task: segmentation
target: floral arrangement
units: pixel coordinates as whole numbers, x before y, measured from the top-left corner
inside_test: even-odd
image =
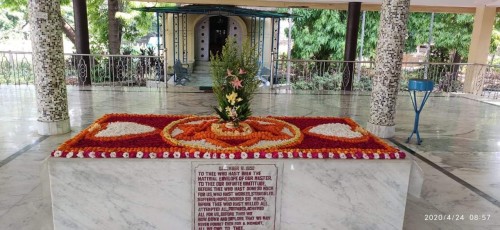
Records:
[[[253,95],[258,86],[258,81],[255,77],[258,69],[258,56],[254,49],[250,45],[249,41],[245,41],[241,47],[239,46],[234,38],[229,37],[226,41],[221,53],[211,54],[211,61],[210,66],[213,83],[213,90],[219,104],[214,108],[219,117],[221,122],[227,122],[228,127],[238,127],[239,123],[249,118],[251,115],[250,103]]]
[[[363,129],[351,119],[347,118],[321,117],[252,117],[240,124],[240,128],[230,129],[218,122],[218,117],[212,116],[170,115],[134,114],[107,114],[92,125],[58,147],[56,151],[52,152],[52,157],[79,158],[152,158],[164,159],[168,158],[243,159],[290,159],[294,158],[313,159],[404,159],[406,154],[391,146]]]

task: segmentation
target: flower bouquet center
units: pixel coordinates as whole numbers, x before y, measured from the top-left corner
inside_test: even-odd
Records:
[[[229,123],[215,123],[211,125],[211,131],[216,134],[220,136],[243,136],[251,134],[253,130],[250,126],[250,125],[244,122],[240,122],[236,128],[232,122],[227,122]]]
[[[219,131],[228,133],[228,129],[236,129],[231,133],[242,135],[247,135],[251,130],[247,124],[241,129],[240,124],[252,115],[250,104],[253,95],[258,86],[258,81],[255,77],[258,69],[258,56],[254,49],[249,44],[246,40],[243,45],[239,46],[234,38],[229,37],[226,41],[221,53],[211,54],[211,61],[210,66],[213,85],[213,90],[219,105],[213,108],[219,117],[221,123],[227,123],[223,126],[213,126]]]

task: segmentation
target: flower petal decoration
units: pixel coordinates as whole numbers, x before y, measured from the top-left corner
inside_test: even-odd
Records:
[[[299,144],[302,140],[303,136],[299,128],[292,124],[279,120],[271,118],[263,118],[251,117],[246,121],[241,123],[239,127],[235,128],[229,128],[223,123],[219,123],[212,117],[189,117],[175,121],[166,126],[161,134],[165,141],[171,144],[203,150],[241,150],[248,149],[259,150],[283,147]],[[203,125],[193,124],[195,120],[204,120]],[[265,124],[258,123],[265,120]],[[176,131],[181,129],[182,132]]]
[[[242,84],[242,80],[238,79],[238,77],[235,77],[231,82],[232,86],[236,89],[240,89],[239,88],[243,87]]]
[[[52,153],[52,157],[71,159],[84,158],[93,158],[97,159],[108,158],[163,159],[175,159],[196,158],[236,160],[241,159],[312,159],[336,160],[341,159],[372,160],[381,160],[404,159],[406,154],[389,145],[379,138],[366,131],[349,118],[321,117],[250,117],[237,127],[229,127],[214,116],[170,115],[130,114],[108,114],[98,120],[92,125],[61,145]],[[115,127],[126,126],[123,130]]]
[[[227,77],[235,76],[231,73],[233,72],[229,69],[227,69]]]
[[[92,131],[86,136],[90,139],[94,139],[104,141],[109,141],[116,140],[117,137],[121,139],[126,138],[126,139],[133,138],[145,135],[151,135],[160,132],[160,130],[150,126],[133,122],[123,121],[118,121],[116,122],[111,122],[92,127]]]
[[[337,123],[325,123],[327,124],[322,124],[314,126],[309,127],[304,130],[304,133],[313,136],[327,139],[336,141],[357,142],[365,141],[368,139],[368,135],[364,135],[365,131],[360,127],[356,127],[354,131],[349,124]]]
[[[228,101],[229,101],[231,105],[234,105],[236,103],[236,99],[238,96],[238,94],[237,93],[233,91],[233,92],[230,93],[232,94],[227,94],[226,97]]]

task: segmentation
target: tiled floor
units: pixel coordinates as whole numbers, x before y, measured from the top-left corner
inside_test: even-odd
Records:
[[[432,96],[422,114],[420,130],[424,140],[421,146],[410,144],[406,146],[432,163],[427,163],[419,159],[415,158],[425,175],[421,197],[408,196],[404,229],[500,229],[500,106],[486,103],[461,96]],[[40,229],[40,223],[48,218],[46,208],[42,201],[42,185],[40,179],[43,161],[57,145],[74,135],[93,121],[106,113],[212,114],[211,106],[215,105],[213,95],[192,90],[188,92],[179,89],[135,88],[121,89],[93,88],[81,90],[69,87],[68,93],[72,132],[68,134],[48,137],[38,135],[35,128],[37,116],[34,87],[30,86],[0,86],[0,229]],[[368,119],[370,97],[366,95],[318,94],[275,94],[263,93],[256,96],[253,103],[254,115],[334,116],[349,116],[364,127]],[[406,94],[402,94],[398,100],[395,141],[403,143],[412,130],[414,115],[410,100]],[[465,221],[436,220],[425,220],[425,216],[432,214],[464,214]],[[489,220],[469,220],[470,215],[489,215]]]

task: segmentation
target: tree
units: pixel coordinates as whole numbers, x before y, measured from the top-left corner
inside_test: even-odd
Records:
[[[93,52],[102,52],[108,48],[110,53],[119,55],[122,44],[122,40],[129,42],[133,42],[149,33],[153,22],[155,21],[154,14],[135,11],[131,8],[146,6],[146,3],[139,3],[126,0],[87,0],[87,7],[89,23],[90,40]],[[14,19],[21,18],[15,23],[23,25],[28,23],[28,0],[0,0],[0,7],[3,9],[10,9],[11,12],[7,12],[0,14],[0,23],[2,22],[2,18],[4,18],[3,22],[8,22],[12,24]],[[64,35],[75,45],[76,36],[73,27],[73,19],[72,4],[71,0],[61,0],[61,25]],[[1,24],[2,35],[7,34],[3,31],[8,30],[12,31],[12,25]],[[108,1],[112,3],[113,12],[108,13]],[[108,33],[112,34],[111,39],[108,43]],[[12,18],[20,13],[23,17]],[[108,20],[108,15],[113,15],[112,20]],[[118,10],[116,10],[116,3],[118,3]],[[110,24],[112,29],[107,30]],[[163,6],[168,4],[159,4]]]
[[[345,11],[323,10],[315,9],[293,9],[292,14],[298,16],[294,18],[294,25],[292,29],[292,37],[294,40],[294,46],[292,49],[292,56],[295,58],[310,59],[325,60],[330,59],[341,60],[342,58],[345,41],[346,25],[347,15]]]
[[[120,49],[122,38],[122,23],[117,16],[118,12],[120,12],[123,8],[123,3],[119,0],[107,0],[108,4],[108,48],[109,54],[120,54]]]
[[[438,62],[446,62],[450,61],[455,63],[460,62],[462,58],[466,58],[468,54],[469,44],[470,44],[473,24],[473,15],[469,14],[448,14],[440,13],[435,15],[432,37],[431,56],[429,61]],[[417,45],[428,43],[429,29],[431,17],[431,13],[412,13],[409,20],[409,39],[414,48]]]
[[[74,14],[72,6],[70,6],[68,1],[68,5],[62,5],[61,8],[61,20],[62,30],[65,35],[72,43],[74,46],[76,43],[76,34],[73,26],[71,25],[74,25]]]
[[[292,14],[298,16],[294,18],[294,25],[292,31],[292,37],[294,41],[294,46],[292,50],[292,56],[295,58],[325,60],[331,59],[336,60],[343,60],[346,33],[347,11],[307,9],[293,9]],[[363,56],[373,59],[375,56],[376,45],[378,34],[379,12],[375,12],[367,11],[365,17],[365,24],[364,49]],[[358,43],[358,50],[361,40],[361,30],[359,30]]]
[[[342,60],[344,51],[346,20],[347,11],[299,9],[294,9],[292,14],[299,16],[294,19],[294,26],[292,30],[292,37],[294,40],[294,46],[292,50],[292,56],[295,58],[310,59],[325,59]],[[473,14],[446,14],[440,13],[435,15],[433,34],[433,43],[431,57],[431,61],[440,62],[459,62],[467,57],[472,32],[473,22]],[[427,44],[428,40],[431,15],[430,13],[411,13],[408,23],[408,33],[405,48],[405,52],[413,52],[418,45]],[[363,56],[371,59],[375,58],[376,44],[378,37],[379,12],[366,12],[364,46]],[[496,50],[497,45],[500,44],[500,36],[495,36],[500,28],[500,20],[497,19],[495,23],[495,30],[490,49],[492,51]]]
[[[22,30],[26,24],[22,22],[23,20],[24,15],[22,13],[18,12],[13,12],[5,11],[1,13],[0,14],[0,31],[5,31],[0,34],[0,39],[6,39],[20,37],[24,37],[25,35],[22,31]]]
[[[10,9],[13,14],[18,13],[22,13],[23,15],[22,19],[26,25],[28,22],[28,0],[2,0],[0,3],[0,8],[5,9]],[[64,7],[62,7],[61,18],[61,23],[62,31],[71,42],[75,44],[76,35],[72,26],[68,22],[68,21],[72,22],[72,14],[67,11]],[[68,5],[70,2],[70,0],[61,0],[61,6]]]
[[[380,18],[380,13],[376,11],[365,11],[365,35],[363,41],[363,56],[371,60],[374,60],[376,53],[376,47],[378,39],[378,29]],[[358,52],[359,52],[361,41],[361,30],[360,28],[358,38]]]
[[[108,48],[109,54],[119,54],[124,42],[134,42],[138,39],[150,33],[153,23],[155,20],[155,15],[152,13],[141,12],[133,10],[133,8],[145,7],[145,3],[140,3],[121,0],[88,0],[87,2],[88,14],[90,26],[89,30],[91,35],[91,45],[93,50],[102,50]],[[161,4],[162,6],[167,4]]]

